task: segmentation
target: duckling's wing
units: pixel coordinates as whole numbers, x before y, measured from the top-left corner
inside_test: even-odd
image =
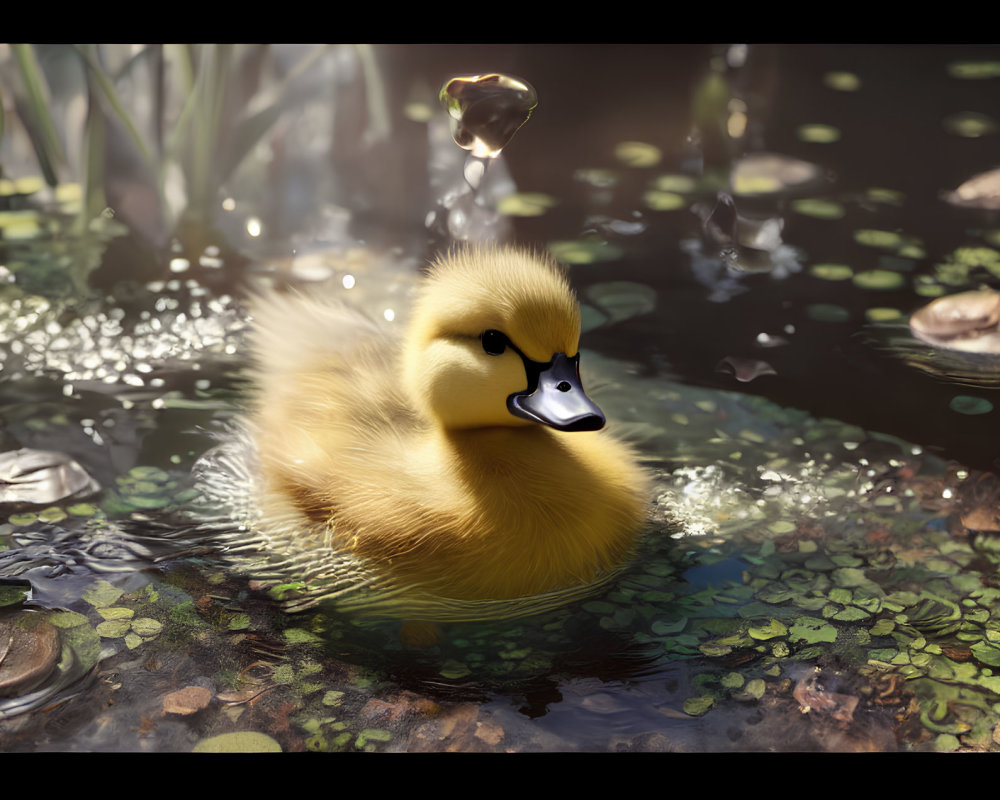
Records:
[[[385,328],[362,312],[334,298],[297,292],[280,293],[270,292],[258,295],[251,300],[250,311],[255,324],[249,339],[257,370],[273,378],[297,374],[304,366],[333,355],[342,355],[353,350],[366,341],[386,335]]]

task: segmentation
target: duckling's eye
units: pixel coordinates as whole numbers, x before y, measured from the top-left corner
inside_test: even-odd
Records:
[[[508,337],[497,330],[491,329],[483,332],[480,337],[484,351],[488,354],[493,355],[499,355],[503,353],[509,343]]]

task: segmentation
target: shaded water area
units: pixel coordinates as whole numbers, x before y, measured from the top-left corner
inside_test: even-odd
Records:
[[[940,296],[1000,286],[1000,190],[988,179],[951,195],[968,180],[998,166],[1000,48],[964,46],[511,46],[333,48],[316,63],[315,94],[289,109],[219,188],[210,234],[161,240],[122,209],[80,235],[78,193],[55,192],[41,215],[36,165],[20,151],[0,150],[9,183],[0,199],[0,450],[49,452],[0,462],[0,742],[1,751],[179,751],[223,749],[303,751],[982,751],[1000,749],[1000,456],[995,439],[1000,355],[932,345],[909,332],[908,315]],[[288,613],[300,585],[247,571],[234,556],[242,533],[218,507],[210,535],[194,515],[200,476],[226,468],[217,446],[246,398],[246,291],[260,282],[314,286],[342,295],[388,327],[402,326],[421,264],[455,239],[495,239],[548,248],[566,264],[583,306],[582,373],[617,434],[637,443],[656,479],[641,550],[623,574],[591,597],[523,618],[449,623],[432,647],[404,647],[398,621],[363,618],[326,602]],[[538,107],[485,174],[478,204],[466,204],[465,153],[452,142],[436,92],[454,75],[519,75],[537,90]]]

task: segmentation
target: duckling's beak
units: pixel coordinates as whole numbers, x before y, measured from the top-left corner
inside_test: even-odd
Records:
[[[591,431],[601,429],[605,424],[605,417],[601,409],[584,393],[579,372],[579,354],[571,358],[560,352],[548,363],[536,362],[522,355],[528,379],[528,386],[526,390],[512,394],[507,398],[507,407],[514,416],[548,425],[560,431]]]

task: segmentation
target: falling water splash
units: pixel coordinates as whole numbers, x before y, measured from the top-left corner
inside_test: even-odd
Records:
[[[446,186],[440,195],[439,209],[428,217],[427,227],[450,238],[463,241],[478,241],[498,238],[502,217],[490,203],[491,195],[497,195],[496,186],[491,191],[486,184],[487,173],[515,133],[526,123],[537,105],[537,93],[527,82],[513,77],[495,73],[481,76],[455,77],[445,83],[440,93],[440,99],[448,114],[452,139],[463,149],[469,151],[458,184]],[[490,173],[493,185],[502,180],[503,172],[494,166]]]

